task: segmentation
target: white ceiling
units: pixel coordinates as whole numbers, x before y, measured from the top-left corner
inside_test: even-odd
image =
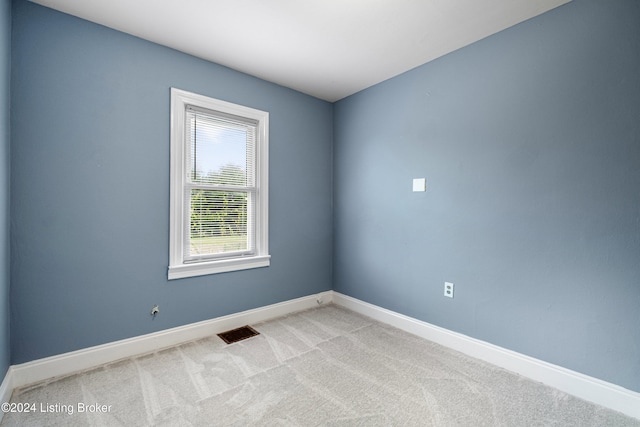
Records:
[[[570,1],[566,0],[92,0],[31,0],[36,3],[146,39],[296,90],[329,101],[335,101],[399,74]]]

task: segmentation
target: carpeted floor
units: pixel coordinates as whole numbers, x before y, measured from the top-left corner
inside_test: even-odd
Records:
[[[31,405],[34,413],[6,413],[1,426],[143,426],[147,425],[170,426],[554,426],[640,426],[640,421],[586,402],[519,376],[332,305],[328,305],[253,326],[261,335],[228,346],[216,336],[106,365],[89,371],[14,391],[12,402]]]

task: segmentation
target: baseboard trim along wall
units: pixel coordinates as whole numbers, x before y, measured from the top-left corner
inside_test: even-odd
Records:
[[[640,420],[640,393],[549,363],[479,340],[376,306],[333,291],[332,301],[336,304],[384,323],[484,361],[550,386],[577,397],[625,414]]]
[[[9,385],[11,390],[53,378],[64,376],[125,358],[152,352],[165,348],[206,337],[245,325],[258,323],[295,312],[315,307],[319,304],[331,301],[331,291],[287,301],[259,308],[178,327],[127,339],[40,359],[17,365],[12,365],[7,376],[10,376]]]
[[[5,402],[9,402],[13,390],[12,381],[13,376],[12,371],[13,367],[10,366],[6,373],[4,378],[0,386],[0,404]],[[0,410],[0,422],[3,420],[4,411]]]
[[[121,359],[155,351],[175,345],[202,338],[248,324],[254,324],[331,302],[381,322],[490,363],[583,399],[620,412],[640,420],[640,394],[613,384],[463,335],[356,299],[333,291],[322,293],[171,329],[41,359],[10,367],[0,387],[0,403],[9,401],[13,389],[53,378],[71,374]]]

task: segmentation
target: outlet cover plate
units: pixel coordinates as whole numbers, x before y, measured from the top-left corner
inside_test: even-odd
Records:
[[[449,282],[445,282],[444,287],[444,296],[451,298],[455,297],[454,296],[454,284]]]

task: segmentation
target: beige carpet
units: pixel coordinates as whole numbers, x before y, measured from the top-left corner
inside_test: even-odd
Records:
[[[253,326],[261,335],[228,346],[217,336],[149,354],[124,360],[82,373],[15,391],[11,402],[33,405],[35,413],[6,413],[1,426],[142,426],[146,425],[169,426],[574,426],[640,426],[640,421],[586,402],[493,366],[392,328],[333,305],[329,305]]]

